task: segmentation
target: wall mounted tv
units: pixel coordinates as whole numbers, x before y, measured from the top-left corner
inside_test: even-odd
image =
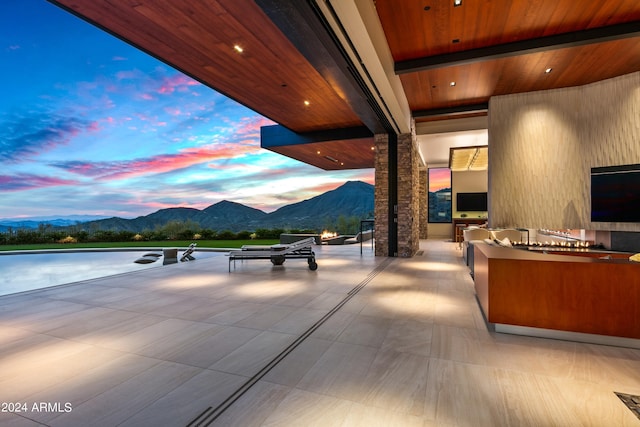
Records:
[[[457,211],[475,211],[484,212],[488,210],[487,197],[487,192],[462,193],[458,192],[456,198],[456,207]]]
[[[640,164],[629,165],[591,168],[591,222],[640,222]]]

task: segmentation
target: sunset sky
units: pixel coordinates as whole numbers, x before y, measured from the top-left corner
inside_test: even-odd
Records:
[[[259,128],[272,122],[72,15],[43,0],[3,0],[0,4],[0,114],[0,218],[82,214],[131,217],[148,214],[162,208],[181,206],[201,209],[225,199],[245,204],[269,212],[283,205],[309,198],[336,187],[349,180],[362,180],[373,184],[373,169],[333,172],[328,172],[262,149],[259,145]]]
[[[450,169],[446,168],[435,168],[429,169],[428,184],[429,185],[428,192],[435,192],[442,189],[451,187],[451,173]]]

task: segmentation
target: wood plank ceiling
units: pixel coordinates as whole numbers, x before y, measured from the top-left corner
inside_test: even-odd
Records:
[[[441,116],[429,117],[428,113],[442,109],[486,103],[491,96],[582,85],[640,70],[640,2],[636,0],[606,0],[590,1],[560,0],[531,0],[527,1],[497,0],[487,1],[465,0],[457,8],[452,0],[375,0],[376,8],[411,109],[417,121],[441,119]],[[582,32],[605,27],[611,28],[620,24],[628,24],[624,28],[627,33],[617,40],[558,49],[553,46],[531,53],[523,52],[504,58],[479,57],[461,64],[456,62],[455,53],[467,58],[475,58],[468,53],[491,47],[534,40],[541,42],[547,37],[570,33],[580,37]],[[438,57],[443,63],[426,71],[410,65]],[[549,73],[544,72],[549,68],[553,70]]]
[[[466,114],[487,114],[482,111],[463,112],[474,106],[487,104],[491,96],[582,85],[640,70],[640,0],[609,0],[587,1],[565,0],[463,0],[461,6],[454,7],[454,0],[371,0],[375,6],[411,111],[416,121],[442,120]],[[312,132],[361,127],[365,124],[353,107],[362,104],[362,99],[356,100],[322,70],[314,68],[308,52],[300,53],[300,39],[290,40],[291,33],[279,28],[258,4],[270,3],[284,9],[293,7],[292,0],[213,0],[191,1],[157,0],[49,0],[111,33],[294,132]],[[372,138],[335,141],[330,149],[337,150],[331,157],[354,160],[340,168],[373,167]],[[305,146],[277,147],[279,152],[326,169],[326,160],[318,161],[319,142]],[[541,47],[546,39],[565,34],[575,35],[583,42]],[[598,38],[596,43],[583,43],[588,31],[604,28],[610,38]],[[517,47],[507,55],[488,56],[487,49],[512,44]],[[524,50],[530,40],[537,49]],[[233,46],[242,47],[240,54]],[[431,61],[437,65],[426,66]]]

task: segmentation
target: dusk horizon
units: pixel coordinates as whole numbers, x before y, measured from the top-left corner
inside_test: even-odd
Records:
[[[338,187],[347,181],[374,182],[373,169],[338,171],[326,171],[260,148],[259,127],[275,123],[44,0],[26,0],[3,3],[0,55],[5,66],[0,72],[4,97],[0,100],[0,157],[3,167],[0,177],[0,218],[40,217],[50,215],[98,215],[130,218],[173,207],[205,208],[224,199],[271,212],[282,206],[304,200]]]

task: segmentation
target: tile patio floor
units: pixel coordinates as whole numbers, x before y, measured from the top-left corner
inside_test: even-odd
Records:
[[[375,258],[367,245],[361,257],[359,245],[315,247],[319,268],[312,273],[304,260],[288,260],[282,269],[262,260],[239,262],[235,271],[227,272],[227,257],[221,256],[20,294],[0,297],[0,403],[27,403],[27,410],[19,413],[0,412],[0,426],[183,426],[188,425],[249,426],[640,426],[640,421],[613,392],[640,394],[640,350],[489,333],[474,296],[473,283],[454,243],[426,239],[420,243],[423,254],[410,259]],[[33,409],[41,402],[50,405],[40,412]]]

